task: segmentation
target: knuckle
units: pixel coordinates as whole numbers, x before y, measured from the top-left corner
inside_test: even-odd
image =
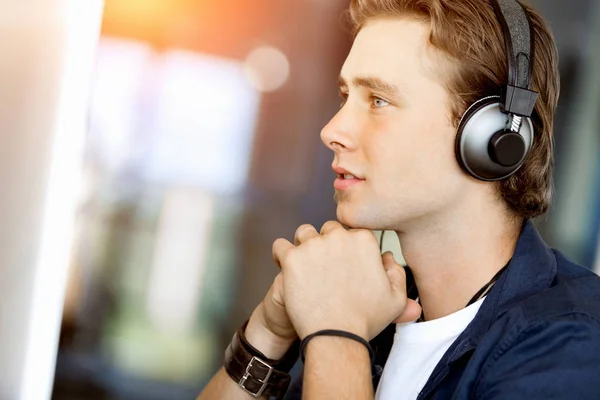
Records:
[[[309,224],[303,224],[298,227],[296,232],[301,232],[307,230],[313,230],[315,229],[313,225]]]
[[[294,244],[297,245],[304,244],[313,240],[319,236],[314,226],[309,224],[304,224],[297,228],[294,237]]]
[[[349,237],[348,232],[344,231],[346,230],[341,230],[338,229],[334,230],[331,233],[332,238],[337,241],[340,242],[346,241]]]
[[[274,241],[272,245],[272,249],[274,254],[278,251],[279,246],[279,242],[283,239],[279,238],[275,240]]]
[[[321,234],[323,231],[330,230],[335,230],[336,227],[341,226],[338,222],[330,220],[330,221],[325,222],[322,226],[321,230]]]
[[[282,249],[282,260],[287,263],[289,263],[292,261],[294,252],[294,247],[287,247],[286,245],[286,247]]]
[[[280,259],[286,255],[289,250],[288,249],[286,245],[286,239],[281,238],[277,238],[273,243],[272,249],[273,255]]]

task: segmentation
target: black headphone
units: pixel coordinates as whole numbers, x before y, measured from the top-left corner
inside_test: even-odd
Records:
[[[455,144],[456,157],[462,169],[472,176],[483,181],[496,181],[506,179],[515,173],[523,164],[532,147],[534,135],[534,130],[531,118],[538,94],[531,90],[534,49],[533,32],[530,20],[521,4],[516,0],[491,0],[504,34],[508,59],[508,82],[503,86],[499,96],[490,96],[479,100],[469,107],[459,122]]]

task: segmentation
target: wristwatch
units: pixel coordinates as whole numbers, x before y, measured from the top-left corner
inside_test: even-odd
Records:
[[[232,341],[225,352],[224,367],[229,376],[237,383],[239,387],[255,398],[262,396],[272,396],[280,399],[286,392],[291,379],[289,372],[298,359],[300,341],[296,340],[281,360],[273,360],[268,358],[261,352],[252,346],[246,339],[244,334],[248,321],[234,334]]]

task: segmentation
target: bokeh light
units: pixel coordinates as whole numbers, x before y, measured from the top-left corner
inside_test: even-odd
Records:
[[[269,92],[274,91],[280,88],[285,84],[289,77],[290,71],[290,65],[288,59],[284,53],[276,48],[268,46],[262,46],[252,50],[246,59],[244,66],[245,75],[251,85],[261,92]]]

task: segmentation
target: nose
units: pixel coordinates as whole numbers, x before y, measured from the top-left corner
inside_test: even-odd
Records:
[[[321,140],[328,148],[337,153],[356,150],[357,145],[357,136],[355,131],[357,126],[357,123],[352,116],[348,104],[347,104],[338,111],[338,112],[321,131]]]

